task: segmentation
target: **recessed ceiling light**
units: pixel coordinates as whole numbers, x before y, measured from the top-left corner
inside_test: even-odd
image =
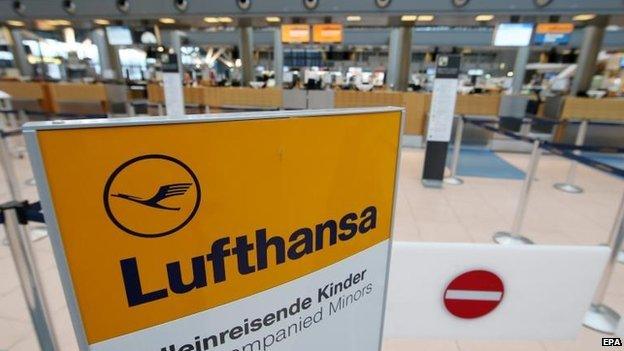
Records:
[[[415,15],[404,15],[401,17],[401,21],[406,22],[412,22],[417,20],[417,16]]]
[[[232,23],[233,21],[234,20],[230,17],[218,17],[218,21],[221,23]]]
[[[95,24],[102,25],[110,25],[110,21],[106,19],[95,19],[94,22]]]
[[[431,15],[419,15],[417,19],[417,21],[422,22],[429,22],[434,20],[435,16]]]
[[[272,16],[268,17],[266,17],[266,21],[270,23],[276,23],[281,21],[280,17]]]
[[[484,14],[480,14],[482,15],[477,15],[475,18],[476,21],[481,22],[492,21],[490,20],[494,19],[494,15]]]
[[[219,21],[217,17],[206,17],[202,20],[204,20],[204,22],[209,23],[218,23]]]
[[[597,16],[594,14],[580,14],[573,17],[573,20],[578,21],[586,21],[594,19]]]
[[[362,20],[361,16],[354,15],[352,16],[347,16],[347,21],[352,22],[358,22]]]
[[[168,18],[164,17],[166,18],[160,18],[159,21],[160,22],[164,24],[173,24],[177,21],[176,20],[172,18]]]
[[[57,26],[70,26],[71,24],[71,22],[67,20],[57,19],[55,20],[50,20],[50,24]]]
[[[20,27],[24,26],[26,24],[22,21],[16,20],[8,20],[6,23],[11,26]]]

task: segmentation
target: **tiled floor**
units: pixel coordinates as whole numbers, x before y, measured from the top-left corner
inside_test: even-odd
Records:
[[[466,178],[463,186],[447,186],[443,189],[428,189],[421,186],[420,179],[424,151],[416,149],[403,149],[395,232],[395,237],[400,240],[490,243],[492,232],[509,228],[512,220],[522,181],[479,178]],[[624,190],[624,181],[584,167],[579,167],[578,181],[587,191],[581,195],[570,195],[553,190],[552,184],[563,179],[568,166],[567,161],[551,156],[543,156],[531,196],[523,232],[538,243],[549,244],[599,244],[606,241]],[[6,246],[0,245],[0,350],[21,351],[37,350],[36,342],[26,309],[10,253]],[[602,350],[599,334],[583,329],[575,341],[551,342],[422,341],[406,340],[385,340],[384,351],[551,351],[583,351]],[[59,342],[63,351],[73,351],[77,348],[48,238],[33,243]],[[605,301],[619,312],[624,312],[624,265],[618,265]],[[522,154],[500,154],[504,159],[522,169],[526,168],[528,157]],[[15,159],[22,185],[32,176],[27,161]],[[23,193],[29,200],[37,200],[36,189],[24,184]],[[4,186],[0,188],[0,200],[8,199],[8,190]]]

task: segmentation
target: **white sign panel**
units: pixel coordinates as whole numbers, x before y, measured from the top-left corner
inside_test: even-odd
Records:
[[[441,339],[511,339],[520,340],[573,339],[577,335],[608,258],[610,250],[606,247],[547,246],[530,245],[524,246],[509,246],[476,244],[417,243],[395,242],[393,246],[386,315],[385,338]]]
[[[180,74],[177,72],[175,73],[163,72],[163,83],[165,100],[167,111],[167,116],[181,116],[185,115],[185,107],[182,83]]]
[[[427,141],[436,141],[449,142],[452,129],[457,93],[458,80],[451,78],[436,78],[434,82],[433,92],[430,111],[430,115],[427,136]]]

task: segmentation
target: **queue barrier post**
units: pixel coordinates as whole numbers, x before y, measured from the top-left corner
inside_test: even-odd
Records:
[[[164,107],[162,103],[158,103],[157,106],[157,110],[158,116],[164,116]]]
[[[553,185],[558,190],[573,194],[578,194],[583,192],[583,188],[575,184],[576,169],[578,164],[575,160],[571,161],[569,169],[566,177],[566,181],[562,183],[557,183]],[[584,119],[579,126],[575,142],[575,146],[583,146],[586,138],[589,122],[587,119]],[[573,152],[578,155],[580,154],[580,151],[576,150]]]
[[[4,217],[4,226],[13,259],[19,278],[21,287],[37,338],[41,351],[55,351],[60,350],[58,346],[52,325],[49,309],[43,293],[43,286],[40,279],[32,252],[31,242],[25,234],[23,223],[25,224],[18,214],[18,208],[23,208],[25,203],[13,201],[0,206]]]
[[[9,186],[12,201],[0,207],[4,217],[4,224],[7,242],[10,248],[33,325],[37,335],[39,344],[42,351],[52,351],[59,350],[52,327],[49,311],[43,295],[43,290],[32,253],[31,241],[24,226],[26,222],[19,217],[16,209],[21,208],[26,204],[15,200],[22,198],[19,182],[10,154],[6,138],[3,134],[0,138],[0,162]]]
[[[456,130],[454,142],[453,147],[453,151],[450,168],[450,173],[449,177],[444,178],[443,181],[444,183],[452,185],[459,185],[463,184],[463,180],[457,176],[457,169],[459,161],[461,147],[463,135],[464,125],[464,116],[459,116],[457,125],[456,126]]]
[[[0,135],[0,162],[4,171],[8,183],[11,196],[12,199],[20,199],[22,198],[19,181],[11,158],[9,145],[7,139],[4,135]]]
[[[610,282],[611,277],[621,251],[624,240],[624,196],[623,196],[609,240],[609,246],[611,249],[611,254],[601,280],[599,284],[593,301],[584,318],[583,325],[591,329],[608,334],[613,334],[617,328],[621,318],[618,313],[604,303],[604,299]]]
[[[493,239],[496,243],[508,245],[519,244],[524,245],[533,243],[534,242],[520,234],[528,202],[530,190],[532,186],[541,153],[540,144],[540,140],[534,140],[530,161],[522,187],[511,231],[499,231],[494,234]]]

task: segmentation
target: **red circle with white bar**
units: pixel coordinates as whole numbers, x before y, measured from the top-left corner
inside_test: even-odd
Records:
[[[474,270],[462,274],[453,279],[448,285],[444,294],[444,303],[448,311],[455,316],[464,319],[472,319],[484,316],[496,309],[503,299],[504,295],[504,285],[499,276],[491,272],[484,270]]]

